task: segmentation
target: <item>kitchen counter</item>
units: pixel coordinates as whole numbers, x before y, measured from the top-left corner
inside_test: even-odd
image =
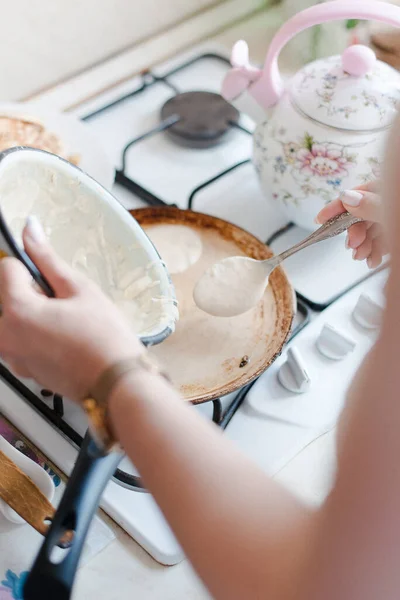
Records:
[[[158,564],[121,529],[106,516],[102,515],[106,522],[112,526],[117,538],[80,570],[77,578],[74,600],[87,600],[91,598],[113,600],[122,600],[130,598],[173,600],[193,600],[210,598],[186,561],[174,567],[164,567]],[[279,472],[276,478],[305,501],[315,505],[321,502],[328,491],[334,466],[334,435],[331,431],[309,446]],[[228,53],[236,39],[244,38],[249,42],[251,58],[253,62],[262,63],[270,40],[280,21],[280,14],[277,7],[257,15],[213,37],[212,41],[222,45]],[[52,90],[34,101],[49,101],[61,104],[60,90],[56,90],[56,96]],[[282,56],[281,66],[283,71],[291,71],[295,67],[291,55],[287,53]],[[64,88],[65,98],[69,95],[70,89],[68,85]],[[93,71],[93,80],[98,76],[98,72]]]

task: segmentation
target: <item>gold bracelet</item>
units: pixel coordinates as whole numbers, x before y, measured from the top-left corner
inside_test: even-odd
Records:
[[[161,376],[169,381],[168,377],[160,368],[154,359],[147,352],[144,352],[134,357],[117,362],[102,373],[95,384],[92,390],[82,402],[83,407],[89,419],[89,429],[95,442],[106,452],[118,449],[118,442],[111,428],[108,411],[108,403],[111,392],[119,380],[126,374],[141,370]]]

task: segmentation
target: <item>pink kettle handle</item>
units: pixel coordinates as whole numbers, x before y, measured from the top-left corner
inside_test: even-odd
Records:
[[[270,45],[263,70],[256,80],[249,79],[249,92],[262,107],[266,109],[276,104],[284,93],[284,83],[278,67],[278,58],[283,47],[297,34],[310,27],[331,21],[353,19],[379,21],[389,25],[400,27],[400,7],[376,0],[333,0],[309,8],[298,13],[283,25],[273,39]]]

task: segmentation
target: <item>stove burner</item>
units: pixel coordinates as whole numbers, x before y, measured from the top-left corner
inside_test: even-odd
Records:
[[[222,97],[218,94],[204,91],[196,91],[178,94],[167,101],[161,109],[161,117],[163,121],[175,115],[180,119],[166,130],[176,142],[187,147],[198,148],[208,148],[216,145],[222,141],[239,120],[239,112]]]

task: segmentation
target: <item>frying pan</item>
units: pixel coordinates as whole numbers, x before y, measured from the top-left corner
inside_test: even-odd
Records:
[[[265,244],[246,231],[230,223],[210,215],[168,207],[164,208],[146,208],[130,211],[152,240],[160,225],[179,245],[179,231],[181,227],[189,228],[199,236],[202,244],[202,257],[184,272],[171,275],[178,303],[180,317],[173,335],[161,345],[151,349],[157,359],[161,362],[184,399],[196,404],[220,398],[243,387],[262,374],[281,352],[290,332],[296,304],[295,295],[284,271],[280,267],[274,271],[269,280],[269,284],[262,300],[256,308],[244,315],[232,318],[218,318],[207,315],[196,307],[192,298],[193,287],[204,271],[215,262],[229,255],[246,255],[254,259],[265,260],[274,254]],[[162,248],[157,248],[163,259]]]

